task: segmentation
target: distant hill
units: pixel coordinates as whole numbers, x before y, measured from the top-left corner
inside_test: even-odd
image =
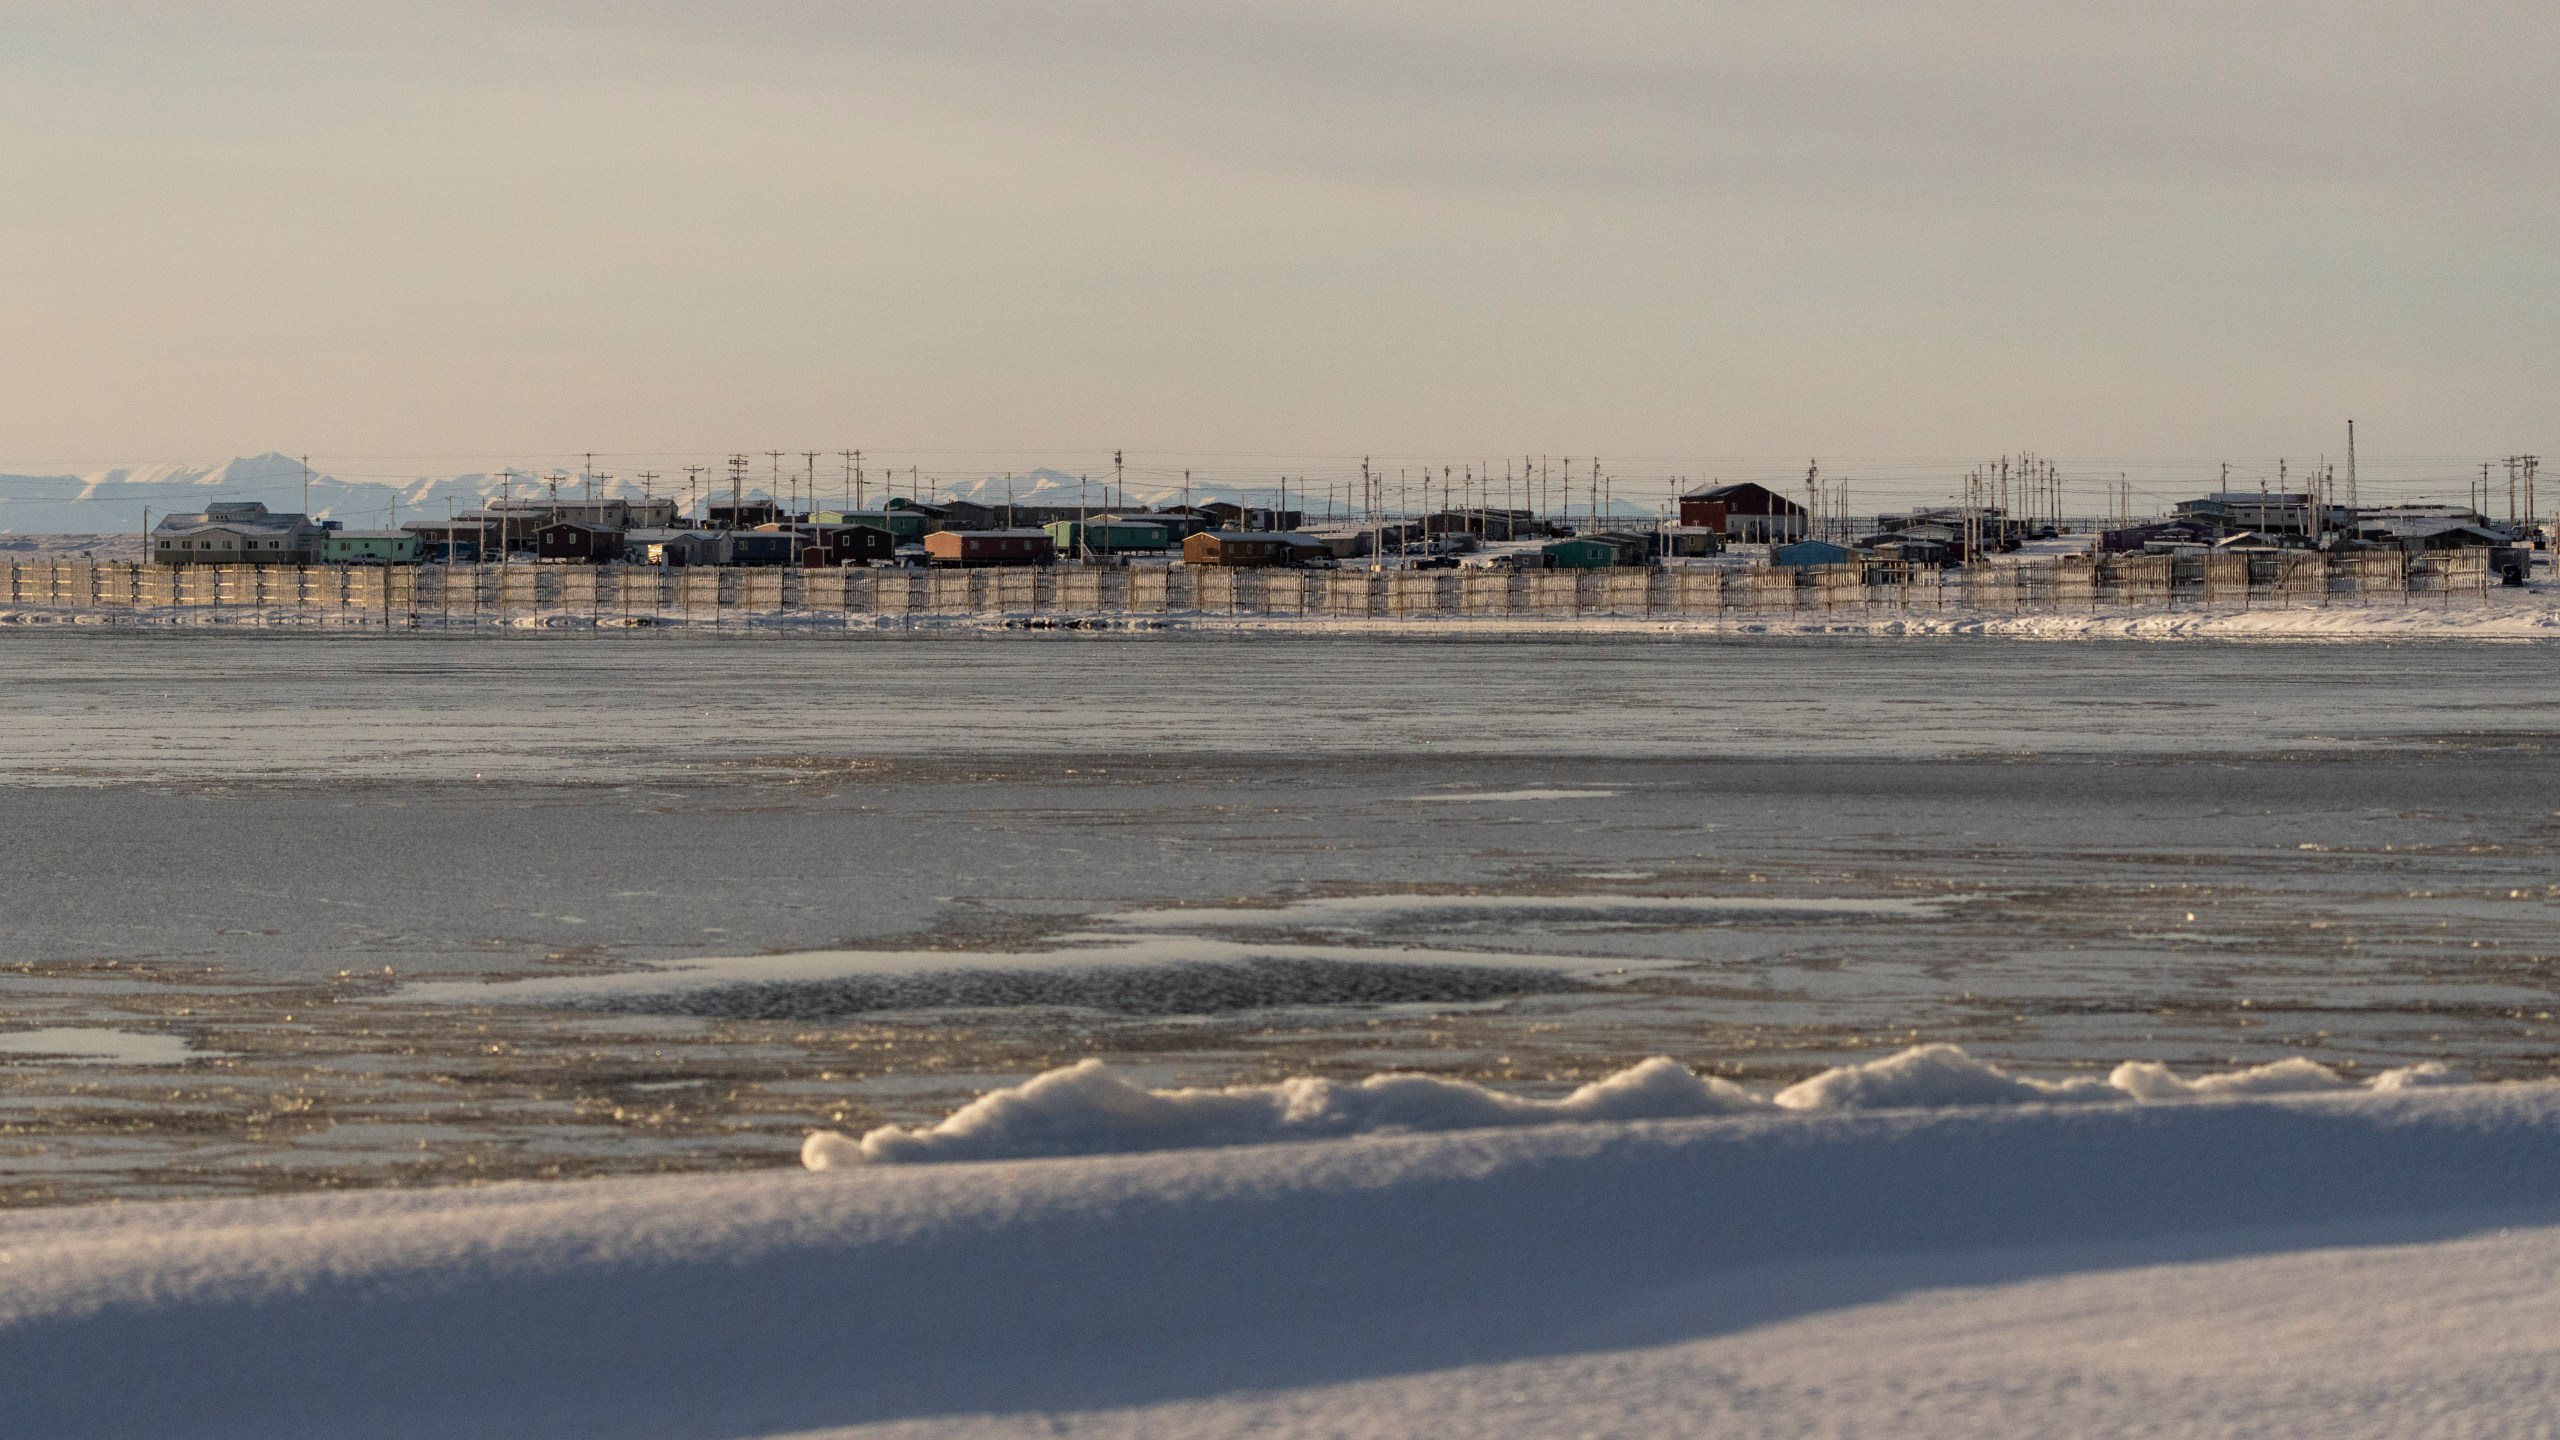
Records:
[[[197,510],[219,500],[255,500],[282,511],[304,510],[307,488],[308,512],[356,528],[382,528],[404,521],[467,510],[511,492],[519,500],[548,494],[543,478],[531,471],[510,470],[398,481],[310,472],[294,458],[271,452],[214,463],[178,463],[109,469],[87,474],[0,475],[0,535],[130,535],[142,529],[146,507],[153,518],[177,510]],[[1193,483],[1150,481],[1114,486],[1109,479],[1043,468],[956,482],[928,476],[928,497],[959,498],[990,505],[1089,505],[1097,510],[1165,505],[1217,501],[1270,505],[1281,499],[1279,482],[1251,485],[1203,480]],[[617,478],[596,482],[599,497],[641,498],[646,491],[637,480]],[[910,494],[904,477],[873,477],[865,498],[875,505],[885,493]],[[1321,488],[1312,496],[1292,484],[1288,503],[1317,517],[1327,501]],[[1629,519],[1650,518],[1654,511],[1620,500],[1611,511]],[[835,487],[822,478],[818,506],[841,503]],[[582,482],[561,486],[563,499],[587,494]],[[747,497],[768,498],[767,488],[750,485]],[[1338,486],[1332,500],[1347,506],[1352,498]],[[678,493],[673,483],[661,483],[658,495]]]
[[[0,475],[0,534],[137,533],[147,508],[153,518],[177,510],[199,510],[214,501],[256,500],[282,512],[305,510],[305,470],[298,460],[273,452],[210,464],[181,463],[110,469],[83,475]],[[511,491],[519,499],[546,495],[544,481],[529,471],[503,471],[409,480],[349,479],[316,470],[307,479],[308,513],[356,528],[372,528],[471,508]],[[639,498],[644,491],[638,482],[616,479],[597,483],[599,495]],[[561,487],[564,498],[585,494],[583,485]]]

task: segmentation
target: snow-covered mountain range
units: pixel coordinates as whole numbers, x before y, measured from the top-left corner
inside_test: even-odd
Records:
[[[0,534],[133,533],[142,528],[146,512],[153,518],[174,511],[200,510],[211,502],[255,500],[281,511],[303,511],[356,528],[385,527],[397,522],[465,510],[512,491],[518,499],[547,494],[543,479],[529,471],[476,473],[398,481],[343,477],[318,469],[307,470],[299,460],[272,452],[215,463],[179,463],[113,468],[86,474],[0,475]],[[640,497],[643,488],[636,482],[616,479],[597,483],[600,495]],[[563,497],[585,494],[583,485],[562,487]]]
[[[144,528],[145,516],[200,509],[214,501],[255,500],[281,511],[302,511],[355,528],[386,528],[408,520],[458,513],[506,495],[525,500],[551,493],[541,472],[513,469],[409,479],[344,476],[271,452],[214,463],[175,463],[112,468],[84,474],[0,474],[0,534],[132,534]],[[1281,484],[1241,484],[1229,481],[1112,480],[1043,468],[971,479],[872,473],[864,497],[875,505],[884,494],[966,499],[989,505],[1088,505],[1101,510],[1223,500],[1266,507],[1282,500]],[[1319,521],[1329,504],[1345,510],[1356,502],[1349,483],[1312,490],[1293,482],[1286,492],[1289,506]],[[561,498],[640,498],[649,490],[639,480],[619,475],[589,483],[573,478],[559,487]],[[841,478],[820,473],[814,509],[844,503]],[[686,498],[683,479],[659,479],[654,493]],[[1610,508],[1628,518],[1650,517],[1654,512],[1622,500]],[[704,495],[725,495],[725,484],[708,474],[698,482]],[[751,479],[744,489],[749,498],[767,498],[770,488]],[[1422,495],[1405,497],[1419,509]]]

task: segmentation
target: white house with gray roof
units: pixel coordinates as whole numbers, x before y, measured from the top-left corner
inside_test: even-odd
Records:
[[[150,560],[163,565],[214,564],[309,564],[315,557],[325,528],[305,515],[270,512],[260,501],[214,502],[201,512],[175,512],[163,518],[151,531]]]

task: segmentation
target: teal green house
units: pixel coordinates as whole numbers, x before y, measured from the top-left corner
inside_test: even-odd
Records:
[[[1565,569],[1591,569],[1610,568],[1645,563],[1641,543],[1633,544],[1615,537],[1599,536],[1578,536],[1552,541],[1541,548],[1551,567]]]
[[[341,531],[326,531],[321,538],[317,559],[322,563],[371,564],[415,563],[423,559],[425,547],[421,537],[408,531]]]
[[[1172,536],[1167,526],[1153,523],[1125,521],[1061,521],[1043,527],[1059,555],[1164,552],[1172,547]]]

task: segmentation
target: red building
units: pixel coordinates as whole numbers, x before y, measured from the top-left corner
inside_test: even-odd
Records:
[[[1806,538],[1807,512],[1804,507],[1754,482],[1720,485],[1683,495],[1679,502],[1679,524],[1713,529],[1729,540],[1753,543],[1782,543]]]

